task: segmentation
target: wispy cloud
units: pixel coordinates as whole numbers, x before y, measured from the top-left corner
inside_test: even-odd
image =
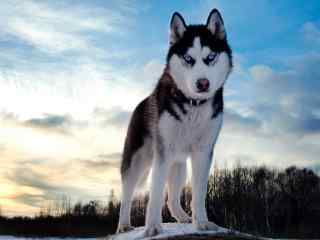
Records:
[[[319,24],[317,24],[313,22],[307,22],[303,25],[302,30],[302,32],[304,36],[304,38],[308,41],[312,43],[320,44],[320,28]]]
[[[66,163],[54,164],[44,161],[32,161],[34,160],[25,161],[23,166],[17,166],[14,170],[7,173],[2,176],[2,180],[14,187],[15,191],[2,196],[0,193],[0,199],[7,201],[9,200],[15,203],[33,207],[36,209],[43,206],[50,201],[57,201],[63,196],[69,196],[72,201],[86,201],[94,199],[98,199],[102,201],[106,201],[108,192],[112,188],[116,188],[120,181],[119,176],[113,172],[119,167],[116,163],[100,160],[87,160],[75,159]],[[63,173],[60,169],[64,169]]]
[[[51,131],[52,130],[58,131],[62,133],[67,134],[70,127],[72,121],[71,117],[65,116],[53,115],[49,115],[43,118],[38,118],[30,119],[24,122],[24,123],[27,127],[31,127],[36,129],[47,130]]]
[[[311,167],[317,163],[320,152],[319,140],[320,134],[320,99],[316,89],[320,88],[318,81],[320,72],[318,67],[320,58],[318,54],[313,53],[297,56],[283,60],[286,67],[281,69],[276,69],[270,65],[260,64],[247,67],[240,66],[246,79],[246,85],[242,85],[241,91],[237,91],[238,84],[230,84],[232,94],[226,98],[227,107],[225,117],[225,122],[216,152],[219,163],[223,166],[227,161],[231,165],[241,160],[242,164],[254,165],[264,163],[272,166],[283,167],[290,165],[307,166]],[[232,104],[233,99],[237,99],[237,104]]]
[[[103,154],[98,155],[99,158],[106,159],[120,159],[122,155],[122,153],[120,152],[113,152],[115,153]]]
[[[81,160],[81,162],[79,162],[85,166],[86,167],[95,170],[95,171],[100,170],[110,170],[110,168],[119,169],[120,165],[120,162],[118,158],[117,160],[113,162],[101,160],[100,161],[86,160]]]
[[[94,36],[92,32],[101,33],[111,33],[115,34],[124,33],[129,30],[126,26],[132,26],[133,19],[129,18],[132,12],[128,13],[129,7],[125,10],[114,9],[110,9],[102,7],[87,6],[83,4],[77,5],[66,3],[61,4],[56,4],[52,1],[26,1],[22,3],[18,1],[3,1],[1,4],[1,20],[2,38],[16,38],[44,52],[54,54],[66,51],[78,51],[94,52],[98,50],[94,45],[92,41]],[[126,22],[121,14],[126,14]],[[91,32],[90,36],[87,34]]]
[[[99,108],[95,109],[94,114],[95,117],[98,118],[101,123],[101,126],[113,126],[122,128],[128,126],[129,120],[131,113],[130,111],[124,110],[119,107],[114,107],[112,108],[107,110]]]
[[[31,118],[26,120],[22,119],[15,115],[11,113],[2,112],[0,115],[0,122],[8,126],[9,125],[22,128],[31,128],[37,131],[42,131],[49,134],[50,132],[60,134],[72,135],[72,131],[83,128],[87,127],[87,121],[78,121],[74,119],[69,115],[62,115],[44,114],[44,116],[37,118]]]

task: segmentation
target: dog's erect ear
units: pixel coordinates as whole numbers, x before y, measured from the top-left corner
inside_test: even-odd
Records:
[[[220,39],[222,40],[226,38],[226,34],[223,20],[221,16],[221,15],[217,9],[213,9],[210,13],[207,20],[207,24],[206,25],[209,30]]]
[[[172,45],[178,41],[180,39],[181,39],[186,29],[186,25],[184,20],[182,16],[177,12],[175,12],[172,17],[171,19],[170,26],[170,45]]]

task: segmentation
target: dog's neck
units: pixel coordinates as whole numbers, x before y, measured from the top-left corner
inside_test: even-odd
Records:
[[[183,114],[188,114],[187,110],[185,107],[186,104],[192,107],[198,107],[208,102],[212,105],[213,112],[212,113],[212,118],[215,118],[219,113],[223,112],[223,87],[217,90],[213,97],[206,99],[196,99],[188,98],[177,86],[173,78],[169,72],[167,66],[160,78],[158,83],[152,95],[156,100],[158,105],[159,115],[165,110],[170,114],[177,120],[181,121],[180,117],[173,106],[176,104]]]
[[[197,99],[186,97],[180,89],[175,89],[172,94],[172,98],[173,98],[175,102],[179,102],[184,104],[184,103],[188,104],[192,106],[199,106],[207,102],[209,100],[207,99]]]
[[[186,96],[177,86],[174,81],[174,80],[169,71],[169,67],[167,66],[166,66],[163,73],[162,78],[164,77],[165,78],[171,82],[172,86],[170,90],[170,94],[174,101],[178,103],[178,102],[182,104],[188,104],[192,106],[199,106],[207,102],[210,99],[197,99],[189,97]]]

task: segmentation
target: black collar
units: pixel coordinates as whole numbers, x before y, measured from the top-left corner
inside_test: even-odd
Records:
[[[199,99],[189,98],[185,96],[181,90],[177,89],[174,91],[173,96],[175,102],[184,104],[188,104],[192,106],[196,106],[196,107],[201,105],[207,102],[209,100],[207,99]]]
[[[207,102],[207,99],[199,99],[187,98],[188,101],[190,105],[195,106],[199,106]]]

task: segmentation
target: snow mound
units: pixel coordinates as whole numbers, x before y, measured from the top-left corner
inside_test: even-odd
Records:
[[[240,239],[265,239],[267,238],[262,238],[242,233],[232,230],[220,227],[218,231],[202,231],[196,230],[192,224],[168,223],[162,224],[163,229],[162,233],[153,237],[149,238],[144,237],[144,227],[140,227],[128,232],[115,235],[109,237],[108,240],[147,240],[173,239],[177,238],[181,239],[185,236],[188,236],[194,240],[197,236],[202,238],[206,236],[211,237],[218,237],[222,239],[225,237],[237,237]],[[187,237],[183,239],[188,239]]]

